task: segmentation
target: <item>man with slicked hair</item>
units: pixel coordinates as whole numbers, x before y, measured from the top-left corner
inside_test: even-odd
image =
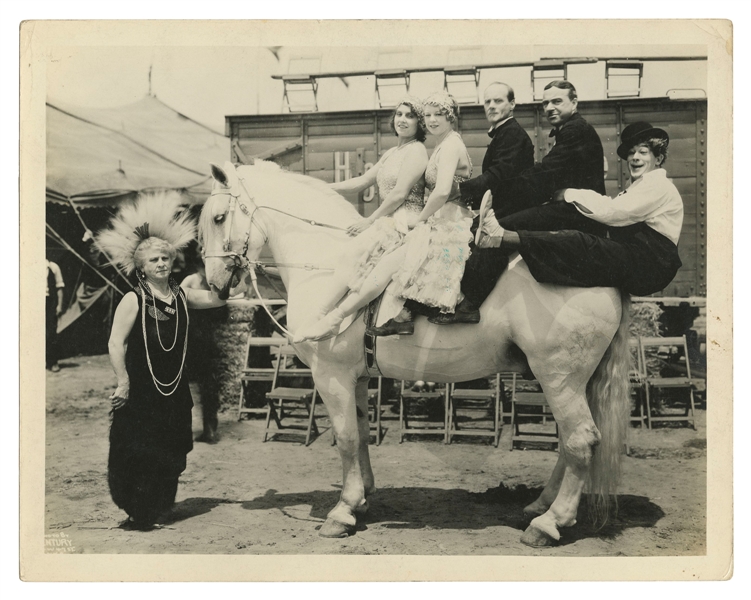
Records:
[[[469,203],[479,205],[484,194],[489,190],[495,194],[499,183],[513,178],[534,165],[534,147],[528,135],[514,117],[515,99],[514,90],[507,84],[500,82],[493,82],[487,86],[484,92],[484,108],[486,117],[491,126],[487,134],[491,137],[482,165],[482,174],[461,184],[460,188],[463,198]]]

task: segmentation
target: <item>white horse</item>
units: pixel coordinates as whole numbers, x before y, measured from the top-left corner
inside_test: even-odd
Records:
[[[448,382],[468,381],[506,371],[530,369],[540,384],[559,427],[561,443],[557,464],[540,497],[524,509],[526,515],[533,518],[521,541],[532,546],[550,545],[560,539],[559,528],[574,525],[581,495],[587,482],[597,519],[606,520],[610,496],[616,491],[629,416],[627,307],[617,290],[608,288],[570,288],[536,283],[521,259],[514,260],[482,307],[480,325],[434,325],[418,316],[413,336],[379,338],[377,360],[382,374],[388,378]],[[348,202],[317,179],[283,171],[269,162],[236,168],[229,162],[222,169],[213,165],[214,188],[200,216],[200,233],[206,257],[207,280],[222,296],[244,290],[248,282],[242,271],[254,267],[264,244],[268,244],[288,294],[287,324],[292,332],[316,316],[318,298],[325,293],[332,268],[347,250],[349,239],[343,229],[361,217]],[[376,489],[368,451],[369,431],[367,401],[368,376],[365,359],[363,319],[355,319],[351,325],[329,340],[299,343],[294,349],[311,370],[333,425],[343,466],[343,485],[339,502],[330,512],[319,534],[328,537],[343,537],[355,531],[357,517],[367,511],[367,499]]]

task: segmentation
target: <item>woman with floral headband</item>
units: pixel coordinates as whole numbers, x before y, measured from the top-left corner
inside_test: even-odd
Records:
[[[331,305],[320,320],[299,330],[292,341],[321,340],[336,334],[344,318],[353,313],[381,294],[392,279],[398,284],[396,294],[408,300],[450,312],[456,304],[465,263],[469,253],[471,212],[458,203],[460,198],[458,183],[470,177],[472,168],[470,158],[459,134],[452,129],[458,115],[458,106],[450,95],[443,93],[430,95],[424,102],[425,125],[429,132],[436,137],[437,144],[425,171],[426,200],[419,211],[404,212],[406,227],[410,230],[398,246],[381,255],[376,266],[362,284],[345,298],[338,307]],[[399,315],[382,326],[368,331],[376,335],[413,334],[412,309],[406,304]]]
[[[137,282],[135,288],[124,296],[115,312],[109,343],[110,359],[117,378],[117,388],[111,396],[112,414],[108,468],[109,486],[113,501],[130,516],[122,525],[132,529],[147,530],[173,505],[180,475],[186,467],[186,457],[192,448],[192,401],[187,378],[183,376],[188,340],[188,308],[208,308],[226,304],[210,291],[192,289],[182,290],[170,275],[178,247],[186,246],[195,235],[195,225],[186,212],[175,216],[181,199],[177,193],[140,197],[134,205],[122,209],[112,222],[112,227],[97,236],[97,246],[129,274],[136,272]]]
[[[373,282],[382,279],[384,266],[380,266],[384,258],[401,245],[409,229],[409,223],[415,220],[424,207],[425,171],[428,160],[427,152],[423,143],[426,137],[422,103],[419,99],[407,96],[400,101],[390,119],[390,126],[397,138],[397,145],[386,151],[379,161],[362,176],[332,184],[331,188],[339,192],[360,192],[377,183],[381,204],[369,217],[349,226],[348,233],[354,237],[350,247],[335,271],[330,293],[319,308],[319,317],[323,318],[330,314],[345,294],[350,293],[343,303],[358,304],[361,297],[370,296]],[[320,319],[299,330],[295,341],[306,339],[319,339]]]

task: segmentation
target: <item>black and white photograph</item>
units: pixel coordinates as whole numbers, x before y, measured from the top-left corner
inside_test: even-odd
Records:
[[[21,25],[21,263],[28,266],[21,276],[21,560],[27,580],[200,580],[303,581],[723,579],[732,568],[732,285],[731,275],[732,83],[730,21],[323,21],[28,21]],[[575,560],[534,568],[548,558]]]

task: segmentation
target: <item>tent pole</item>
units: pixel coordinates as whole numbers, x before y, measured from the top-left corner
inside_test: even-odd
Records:
[[[123,294],[123,292],[114,284],[110,281],[92,265],[82,257],[48,224],[46,226],[54,235],[53,237],[48,231],[47,235],[61,244],[84,264],[88,266],[108,285],[117,291],[118,293]],[[125,279],[124,276],[120,275]]]
[[[84,222],[82,217],[77,206],[73,202],[69,196],[65,196],[66,199],[76,215],[85,231],[86,232],[93,236],[93,234]],[[121,272],[117,265],[113,262],[111,258],[107,253],[100,249],[101,253],[102,252],[118,274],[129,286],[131,285],[128,279]],[[63,238],[55,232],[58,237]],[[86,260],[86,264],[89,264]]]

